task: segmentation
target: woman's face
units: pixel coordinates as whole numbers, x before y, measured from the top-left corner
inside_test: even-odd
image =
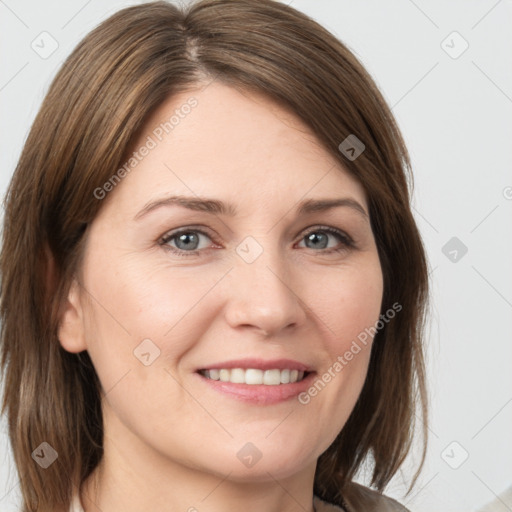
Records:
[[[102,209],[90,227],[81,274],[81,286],[72,286],[59,334],[62,345],[72,353],[87,349],[104,390],[103,408],[106,437],[138,471],[150,464],[160,467],[182,466],[242,481],[285,477],[315,466],[317,458],[331,444],[348,419],[362,387],[369,362],[371,339],[355,353],[353,342],[379,319],[383,287],[380,263],[368,216],[368,206],[363,189],[321,146],[306,125],[263,96],[245,93],[215,82],[207,87],[175,95],[152,114],[133,149],[138,152],[110,187]],[[250,372],[232,371],[233,379],[264,378],[275,384],[230,384],[205,378],[198,370],[230,367],[229,361],[255,359],[232,364]],[[293,372],[260,371],[294,369],[309,368],[305,383],[285,384]],[[322,209],[322,201],[341,201],[339,205]],[[170,198],[182,196],[181,204]]]

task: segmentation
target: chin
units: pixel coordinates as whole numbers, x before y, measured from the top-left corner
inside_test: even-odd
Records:
[[[285,466],[274,463],[278,461],[271,460],[264,463],[261,461],[251,468],[238,467],[236,466],[226,467],[226,472],[222,473],[224,478],[228,473],[229,475],[228,480],[239,483],[251,483],[266,482],[285,479],[298,473],[301,470],[296,461],[293,465]]]
[[[257,449],[255,445],[249,442],[243,444],[241,448],[236,451],[233,458],[229,455],[221,460],[224,462],[221,468],[217,467],[215,471],[220,471],[224,476],[228,474],[230,480],[238,482],[261,482],[290,477],[295,474],[307,465],[313,460],[316,464],[316,459],[312,459],[310,454],[305,454],[303,445],[295,451],[285,444],[271,445],[264,445],[264,439],[261,442],[261,450]]]

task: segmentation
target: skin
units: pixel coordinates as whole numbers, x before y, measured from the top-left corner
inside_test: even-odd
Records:
[[[369,212],[363,187],[336,162],[298,118],[260,94],[242,92],[218,82],[171,97],[152,113],[133,148],[139,148],[160,123],[193,96],[199,104],[106,196],[101,211],[89,227],[83,263],[64,306],[59,331],[60,344],[71,353],[88,350],[103,388],[104,459],[82,488],[80,499],[86,512],[202,511],[223,512],[241,507],[245,512],[273,512],[312,511],[314,474],[318,457],[326,450],[346,423],[363,385],[369,362],[371,341],[305,406],[295,398],[272,405],[249,404],[215,391],[194,372],[213,363],[246,357],[294,359],[311,365],[320,377],[367,327],[374,325],[380,315],[383,287],[381,267],[369,219],[354,208],[345,206],[297,216],[296,206],[305,199],[351,198]],[[133,219],[147,203],[167,195],[205,196],[234,204],[238,211],[235,216],[193,211],[177,205],[157,208],[138,220]],[[147,367],[132,353],[142,340],[150,338],[161,354]],[[250,235],[263,250],[256,260],[248,264],[235,250]],[[263,455],[255,465],[246,468],[235,454],[250,441]],[[205,233],[184,244],[176,237],[165,244],[160,239],[170,232],[199,226]],[[322,225],[337,229],[354,239],[354,247],[345,246],[342,239],[321,230]],[[319,239],[310,243],[305,235],[315,231]],[[196,248],[196,255],[182,254]]]

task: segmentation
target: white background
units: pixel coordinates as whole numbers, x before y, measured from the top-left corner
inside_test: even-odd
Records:
[[[364,1],[292,0],[291,5],[315,18],[344,42],[368,68],[392,108],[412,156],[415,179],[414,212],[428,251],[431,270],[433,312],[428,335],[428,372],[432,404],[430,444],[426,466],[416,488],[404,498],[405,486],[411,473],[406,466],[386,490],[415,512],[475,512],[512,485],[512,230],[512,2],[508,0],[413,1],[409,0]],[[85,34],[116,10],[134,3],[110,0],[30,1],[0,0],[0,62],[1,150],[0,191],[3,196],[26,136],[52,77],[67,55]],[[19,488],[3,419],[0,423],[0,510],[10,512],[18,511]],[[43,59],[30,46],[40,44],[43,30],[59,43],[55,53]],[[502,495],[495,510],[512,511],[512,498]],[[457,237],[456,258],[451,245],[441,251],[451,238]],[[468,248],[462,257],[460,242]],[[469,46],[460,56],[465,40]],[[44,47],[51,50],[49,38]]]

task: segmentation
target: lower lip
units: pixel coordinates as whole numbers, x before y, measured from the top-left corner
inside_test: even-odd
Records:
[[[301,382],[276,385],[253,385],[233,383],[210,379],[205,377],[199,373],[196,373],[200,379],[217,391],[225,394],[235,399],[248,403],[262,405],[268,405],[283,402],[291,399],[303,392],[309,387],[316,373],[311,371]]]

